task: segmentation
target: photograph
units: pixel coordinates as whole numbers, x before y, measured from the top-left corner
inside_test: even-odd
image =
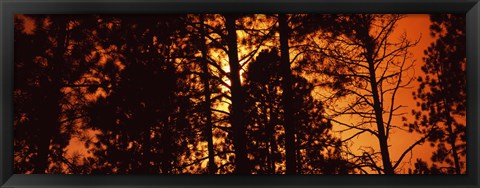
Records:
[[[387,175],[467,175],[467,161],[467,65],[466,14],[312,14],[241,14],[235,13],[163,14],[15,14],[13,40],[13,126],[13,156],[13,174],[100,174],[143,175],[219,174],[354,175],[378,174]]]

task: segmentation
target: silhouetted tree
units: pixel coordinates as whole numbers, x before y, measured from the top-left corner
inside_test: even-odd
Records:
[[[432,162],[440,164],[445,163],[451,167],[446,169],[446,173],[452,173],[461,174],[464,170],[465,161],[461,161],[466,154],[466,79],[466,37],[465,39],[466,28],[465,15],[447,14],[435,14],[430,16],[432,23],[430,27],[432,36],[438,38],[425,51],[424,64],[421,69],[425,76],[418,76],[417,80],[420,84],[417,92],[413,92],[414,98],[418,100],[417,105],[421,110],[412,110],[412,114],[416,119],[413,123],[407,124],[411,130],[422,134],[430,134],[428,140],[436,150],[432,156]],[[435,129],[431,134],[430,129]]]
[[[244,76],[246,79],[244,89],[246,93],[247,113],[246,119],[247,123],[248,149],[249,154],[253,156],[250,159],[255,173],[262,174],[274,174],[281,171],[278,163],[282,163],[283,154],[281,153],[279,148],[285,148],[278,140],[285,135],[279,131],[283,129],[282,124],[281,104],[282,99],[279,93],[280,89],[280,75],[279,73],[280,59],[277,48],[270,51],[266,50],[261,51],[254,61],[250,63],[247,71]]]
[[[207,51],[205,59],[199,61],[208,61],[208,66],[213,69],[210,72],[209,80],[216,82],[211,85],[220,85],[222,93],[212,93],[212,104],[214,104],[211,109],[212,113],[216,119],[213,123],[214,130],[213,134],[217,141],[215,149],[218,150],[215,156],[219,157],[221,161],[228,161],[218,166],[219,173],[232,172],[234,168],[235,157],[232,152],[236,153],[234,148],[231,142],[236,139],[235,128],[233,121],[233,103],[232,96],[237,94],[232,94],[233,88],[231,74],[237,72],[225,69],[231,68],[229,59],[233,52],[230,52],[229,42],[231,38],[228,34],[228,29],[226,22],[225,15],[211,14],[206,14],[204,23],[198,22],[199,18],[195,18],[194,15],[192,20],[187,21],[188,26],[193,28],[192,32],[202,35],[201,29],[207,31],[205,36]],[[265,25],[264,19],[268,21],[268,18],[261,15],[228,15],[235,17],[235,27],[236,33],[240,33],[240,37],[236,39],[236,51],[238,63],[238,74],[245,71],[244,67],[246,67],[259,50],[265,47],[264,44],[271,34],[271,26],[266,28],[261,28],[261,24]],[[197,47],[202,46],[202,42],[199,42]],[[240,86],[242,85],[240,76]],[[244,168],[251,168],[246,166]],[[221,143],[218,143],[219,139]]]
[[[411,124],[412,129],[425,135],[405,150],[397,161],[390,160],[388,139],[392,137],[391,130],[398,128],[391,120],[400,116],[397,111],[405,106],[395,104],[396,93],[411,82],[405,72],[412,68],[408,61],[410,48],[417,43],[408,41],[403,34],[397,42],[391,39],[396,23],[403,16],[397,15],[257,14],[173,14],[160,16],[140,15],[92,15],[84,16],[44,15],[16,16],[15,37],[15,171],[19,173],[46,173],[163,174],[198,173],[275,174],[342,174],[362,172],[367,173],[364,168],[370,168],[379,173],[394,174],[405,155],[428,138],[439,149],[434,156],[433,162],[445,162],[455,167],[462,166],[461,158],[464,153],[464,126],[461,122],[465,113],[463,80],[465,64],[462,43],[464,30],[455,29],[457,17],[433,17],[433,31],[439,35],[439,40],[427,52],[425,72],[438,75],[423,78],[417,97],[423,99],[432,98],[419,105],[434,106],[415,113],[418,122]],[[367,151],[359,155],[345,146],[355,137],[365,133],[373,135],[378,139],[379,152]],[[456,169],[418,160],[411,173],[444,173]],[[351,137],[341,140],[335,137],[332,128],[337,125],[356,132]],[[30,32],[25,24],[26,19],[33,19],[36,27]],[[332,108],[336,101],[349,102],[343,109]],[[351,115],[355,121],[343,123],[336,118]],[[419,117],[424,112],[437,115],[437,119]],[[87,153],[68,151],[72,148],[86,149]],[[453,152],[447,152],[446,143],[452,144]],[[444,59],[458,63],[439,64]],[[442,93],[443,90],[455,90],[459,93]],[[332,96],[325,98],[322,92],[331,92]],[[85,146],[73,146],[74,139]],[[445,69],[456,69],[447,74]],[[457,97],[447,99],[450,94]]]
[[[337,114],[332,117],[349,115],[359,120],[355,122],[343,122],[330,118],[333,122],[346,127],[347,130],[354,130],[359,131],[343,141],[347,141],[361,134],[368,133],[375,136],[378,140],[380,152],[364,151],[362,155],[351,154],[359,160],[360,166],[367,166],[380,173],[393,174],[405,155],[417,145],[423,143],[426,137],[421,138],[405,150],[397,161],[391,161],[388,140],[391,136],[391,129],[398,129],[397,125],[392,124],[392,119],[402,115],[397,111],[405,106],[395,104],[397,92],[410,84],[412,78],[408,78],[405,74],[413,65],[408,62],[409,54],[409,49],[417,43],[408,41],[404,33],[398,42],[393,42],[391,37],[397,22],[404,16],[398,15],[384,15],[362,14],[360,15],[347,15],[339,18],[341,22],[349,24],[352,29],[350,33],[326,40],[332,45],[324,48],[323,54],[326,58],[324,62],[330,65],[324,69],[323,73],[330,76],[332,80],[350,80],[348,84],[338,87],[338,82],[332,81],[330,87],[335,88],[342,88],[334,95],[347,97],[351,102],[341,109],[330,109]],[[380,159],[383,165],[378,165],[376,159]]]
[[[337,24],[336,15],[322,14],[278,14],[278,29],[280,48],[282,58],[280,67],[282,78],[282,94],[284,109],[283,125],[285,126],[286,158],[287,173],[291,174],[298,173],[297,166],[298,156],[296,156],[298,152],[296,136],[296,131],[295,129],[297,126],[292,118],[295,111],[293,108],[293,93],[292,88],[294,84],[292,80],[293,75],[292,70],[295,69],[295,74],[303,72],[304,74],[310,65],[316,66],[316,62],[310,62],[305,60],[312,55],[312,48],[317,47],[311,44],[312,38],[319,37],[316,33],[321,32],[331,34],[327,37],[335,37],[341,30],[335,25]],[[302,59],[298,57],[303,56]],[[293,54],[291,58],[290,54]]]
[[[442,169],[443,168],[439,167],[435,164],[432,164],[429,168],[429,165],[424,161],[420,159],[417,159],[414,165],[414,169],[412,171],[411,167],[409,170],[409,174],[445,174]]]
[[[87,69],[89,63],[82,54],[88,54],[93,48],[92,42],[84,39],[90,39],[94,36],[88,32],[92,25],[93,20],[91,16],[85,16],[83,20],[67,16],[53,16],[40,15],[32,17],[24,16],[34,22],[32,34],[24,34],[21,30],[24,24],[17,22],[15,37],[16,42],[15,49],[15,102],[17,118],[15,122],[15,147],[22,151],[16,154],[18,157],[16,161],[19,173],[29,172],[34,173],[64,173],[62,165],[70,165],[63,149],[67,146],[71,137],[76,134],[78,120],[82,113],[78,108],[82,101],[71,103],[71,92],[79,86],[74,84]],[[24,161],[31,163],[28,167],[22,166]],[[71,167],[69,171],[76,171]],[[29,153],[24,153],[27,149]]]
[[[208,59],[207,60],[208,53],[208,49],[207,49],[205,36],[207,35],[205,29],[204,20],[204,16],[200,14],[200,35],[201,39],[200,41],[201,45],[200,46],[202,58],[202,67],[204,87],[205,106],[206,126],[205,124],[206,133],[206,137],[208,144],[208,161],[209,159],[208,168],[210,174],[215,174],[216,172],[215,155],[213,139],[213,132],[212,134],[213,129],[212,118],[211,108],[212,102],[211,102],[210,79],[210,75]]]
[[[295,126],[296,126],[293,122],[293,97],[291,71],[290,65],[289,46],[288,41],[290,37],[290,30],[288,26],[287,18],[285,14],[279,14],[278,20],[279,24],[280,43],[281,59],[281,66],[280,66],[282,78],[282,96],[284,108],[284,121],[285,131],[286,153],[286,174],[297,174],[296,166],[297,168],[296,162],[295,135]]]
[[[192,154],[200,155],[199,151],[188,147],[195,146],[198,140],[197,132],[201,132],[196,125],[200,120],[198,114],[198,109],[190,99],[198,97],[191,87],[196,82],[188,77],[190,75],[181,73],[184,65],[178,60],[193,54],[182,41],[185,37],[186,32],[178,14],[142,22],[137,22],[141,17],[127,18],[123,17],[106,19],[104,23],[110,36],[103,44],[109,44],[117,47],[122,46],[117,59],[112,59],[105,64],[114,69],[116,61],[120,61],[124,64],[116,67],[121,70],[114,74],[110,75],[106,82],[110,82],[110,93],[105,99],[100,99],[89,107],[90,115],[90,126],[101,131],[97,145],[93,150],[98,157],[98,172],[117,173],[178,173],[182,171],[183,161],[189,159]],[[116,24],[115,29],[108,26],[112,24]],[[104,68],[107,73],[108,68]],[[182,160],[183,155],[186,159]]]
[[[313,93],[314,85],[306,80],[307,79],[295,75],[293,78],[294,87],[293,110],[294,110],[293,117],[296,127],[296,157],[298,167],[297,169],[299,174],[345,174],[353,172],[353,166],[342,156],[341,149],[341,141],[333,136],[331,132],[332,128],[332,124],[326,117],[324,106],[322,102],[315,98]]]
[[[241,69],[238,58],[237,36],[236,31],[236,25],[237,15],[225,15],[225,25],[228,33],[227,38],[228,54],[230,70],[231,94],[232,105],[231,110],[231,122],[233,129],[233,141],[235,148],[235,173],[244,174],[249,173],[246,146],[246,137],[244,117],[245,102],[244,98],[244,93],[241,87],[240,74],[240,69]]]
[[[280,151],[286,149],[285,136],[283,124],[283,110],[281,90],[282,86],[280,68],[280,57],[277,48],[270,50],[263,50],[249,66],[246,76],[246,83],[244,86],[247,96],[247,107],[248,116],[247,120],[248,149],[254,168],[254,173],[265,174],[284,173],[286,168],[282,165],[277,165],[285,162],[285,155]],[[297,149],[295,150],[298,167],[298,173],[307,174],[320,174],[325,173],[329,174],[344,173],[349,173],[352,169],[346,164],[349,163],[340,156],[340,141],[332,136],[329,132],[333,126],[324,117],[324,111],[323,106],[319,100],[315,100],[312,93],[314,86],[305,79],[298,76],[292,77],[293,89],[294,94],[292,100],[294,105],[292,106],[293,114],[293,122],[297,128],[295,145]]]

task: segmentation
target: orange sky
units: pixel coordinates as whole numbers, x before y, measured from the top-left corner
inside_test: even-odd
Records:
[[[424,75],[420,68],[424,64],[422,61],[422,57],[424,57],[424,51],[435,39],[431,37],[429,27],[430,25],[429,14],[411,14],[399,21],[395,30],[392,36],[392,39],[398,39],[405,31],[408,40],[413,41],[420,39],[419,43],[414,47],[409,50],[413,56],[410,60],[414,61],[414,68],[406,73],[410,76]],[[421,138],[421,135],[414,133],[409,133],[401,130],[397,130],[389,137],[390,155],[392,161],[396,162],[404,151],[415,142]],[[411,155],[408,153],[402,161],[403,169],[401,164],[396,172],[404,173],[408,173],[408,168],[413,168],[417,158],[422,158],[423,160],[428,162],[435,148],[430,147],[428,143],[424,143],[423,145],[416,146],[412,151]],[[410,116],[412,108],[418,109],[415,105],[417,101],[413,100],[412,92],[417,90],[419,83],[415,80],[406,88],[401,89],[397,92],[395,105],[401,104],[405,106],[408,106],[397,112],[400,113],[405,112],[409,122],[412,122],[415,118]],[[363,146],[372,146],[376,151],[380,151],[377,138],[369,134],[363,134],[353,139],[352,151],[356,150],[360,153],[362,152],[358,149]],[[401,121],[401,117],[392,118],[392,125],[402,126],[404,122]],[[339,137],[346,138],[358,131],[351,131],[349,132],[345,132]],[[345,128],[345,127],[337,124],[332,128],[337,131]],[[347,116],[339,119],[340,121],[345,122],[351,121]],[[388,99],[386,102],[390,102]]]
[[[418,44],[409,51],[413,54],[414,65],[415,63],[414,69],[412,69],[410,75],[416,75],[423,74],[421,71],[421,67],[423,63],[422,57],[424,57],[424,50],[435,40],[431,37],[429,28],[430,24],[429,16],[424,14],[425,15],[416,14],[418,15],[410,15],[404,19],[399,21],[397,30],[395,34],[399,35],[403,32],[406,32],[409,40],[414,41],[420,38],[420,40]],[[402,131],[399,131],[392,136],[390,142],[392,146],[391,154],[392,160],[397,160],[404,150],[421,137],[422,136],[414,136],[412,139],[411,133],[406,133]],[[412,92],[417,90],[419,84],[415,81],[410,84],[411,89],[405,89],[402,91],[398,91],[397,98],[398,103],[402,103],[408,107],[402,110],[410,115],[410,113],[412,108],[416,108],[415,105],[416,101],[413,99]],[[416,147],[413,151],[412,163],[415,163],[417,157],[429,161],[429,159],[433,150],[428,144],[424,144],[424,145]],[[399,117],[392,120],[394,124],[403,125]],[[407,157],[402,161],[407,162],[409,158]],[[409,120],[413,120],[413,118],[409,118]]]
[[[399,21],[392,38],[397,38],[404,32],[406,32],[408,40],[413,41],[417,40],[421,35],[421,38],[417,46],[409,49],[413,56],[411,60],[415,60],[415,67],[407,73],[410,75],[415,75],[422,74],[420,68],[423,64],[422,59],[424,56],[423,51],[435,40],[429,35],[429,25],[430,27],[429,15],[423,14],[418,14],[416,15],[409,15],[405,18]],[[413,133],[406,133],[402,131],[397,131],[390,136],[389,144],[391,145],[390,150],[391,160],[396,161],[404,150],[421,137],[420,135]],[[410,155],[406,156],[403,161],[405,165],[399,172],[407,173],[409,167],[412,167],[416,159],[417,158],[421,158],[425,161],[429,161],[429,159],[433,150],[427,143],[414,148],[412,153],[411,164],[409,164]],[[412,91],[416,91],[419,84],[415,81],[409,85],[411,89],[403,89],[398,91],[396,99],[396,104],[400,103],[409,107],[403,108],[403,111],[407,113],[409,117],[412,108],[415,108],[415,102],[412,96]],[[366,134],[362,134],[355,139],[351,148],[353,152],[362,146],[371,146],[377,151],[379,151],[377,138]],[[74,137],[70,141],[69,147],[65,148],[67,152],[67,156],[77,152],[86,154],[86,149],[83,144],[78,138]],[[392,119],[392,123],[402,127],[403,123],[400,117]],[[345,139],[356,132],[346,132],[338,136]],[[32,32],[31,31],[30,27],[34,27],[35,24],[27,23],[26,33]],[[343,127],[334,124],[333,130],[339,130]],[[348,117],[342,118],[338,120],[342,121],[349,121]],[[412,121],[413,117],[408,119]],[[227,71],[228,67],[224,66]]]

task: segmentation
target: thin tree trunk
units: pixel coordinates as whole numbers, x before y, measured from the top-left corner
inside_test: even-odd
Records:
[[[454,132],[453,133],[452,122],[452,118],[450,115],[449,109],[447,109],[445,113],[447,113],[447,124],[449,133],[448,138],[449,136],[449,142],[452,148],[452,153],[454,160],[455,170],[457,174],[461,174],[460,164],[459,161],[458,152],[456,146],[456,136]]]
[[[385,174],[394,174],[394,170],[390,158],[388,146],[388,138],[385,130],[383,116],[383,110],[381,106],[381,102],[379,97],[376,78],[375,67],[373,57],[373,51],[374,45],[373,39],[369,36],[365,36],[367,37],[366,41],[366,58],[369,65],[370,83],[372,91],[372,95],[374,102],[374,108],[376,121],[378,132],[378,137],[380,145],[381,154],[382,158],[383,166]],[[368,30],[365,34],[368,35]]]
[[[274,128],[275,124],[274,123],[274,117],[275,115],[273,111],[274,109],[273,105],[275,100],[269,100],[268,102],[269,114],[270,120],[269,118],[268,125],[268,130],[267,134],[269,135],[269,166],[271,170],[270,171],[271,174],[275,174],[276,170],[275,159],[276,145],[277,147]],[[272,86],[274,85],[269,85],[268,84],[267,89],[269,96],[272,94],[276,95],[276,93],[273,89]]]
[[[386,174],[394,174],[394,170],[390,160],[388,145],[388,139],[385,133],[385,129],[383,119],[383,111],[380,105],[380,102],[378,94],[377,84],[375,80],[375,73],[370,72],[371,77],[370,80],[371,83],[374,102],[374,108],[378,133],[378,137],[380,145],[381,152],[383,165],[384,166],[384,170]],[[371,66],[370,67],[371,71],[375,71],[371,69],[373,69],[373,65]]]
[[[286,174],[293,174],[297,173],[296,167],[296,163],[295,134],[295,125],[293,119],[293,95],[291,79],[292,79],[290,65],[289,46],[288,42],[289,36],[289,29],[287,23],[287,18],[285,14],[279,14],[280,39],[281,61],[282,87],[283,91],[282,95],[284,110],[285,141],[286,145]]]
[[[205,103],[205,109],[206,121],[205,128],[208,145],[208,161],[209,159],[208,166],[209,174],[215,174],[217,168],[214,160],[215,150],[214,152],[213,135],[212,119],[211,106],[211,95],[209,79],[210,74],[209,71],[207,57],[207,51],[206,42],[205,38],[206,34],[204,27],[204,16],[202,13],[200,16],[200,22],[202,25],[200,26],[201,40],[201,45],[202,63],[201,61],[203,72],[204,91]]]
[[[440,89],[442,94],[442,99],[444,103],[445,112],[444,110],[445,115],[448,134],[448,143],[451,145],[452,149],[452,153],[454,160],[455,170],[456,174],[460,174],[461,172],[459,160],[458,153],[456,146],[456,136],[453,131],[453,127],[452,126],[453,120],[450,114],[451,109],[450,108],[450,103],[445,93],[445,88],[441,86],[440,85]],[[443,76],[444,74],[445,68],[444,67],[440,65],[440,71],[437,71],[437,76],[441,83],[445,83],[444,82],[442,78],[439,74],[439,72],[441,72]]]
[[[262,89],[264,91],[265,95],[266,96],[262,97],[261,104],[260,106],[262,111],[261,113],[263,121],[263,125],[265,125],[265,136],[263,141],[265,142],[265,148],[261,148],[266,150],[265,151],[266,155],[265,157],[265,161],[263,161],[261,165],[265,165],[261,167],[266,167],[266,172],[270,173],[272,169],[270,164],[272,159],[271,156],[271,152],[269,151],[271,144],[270,140],[273,135],[271,133],[270,127],[270,123],[268,111],[268,105],[270,101],[268,101],[269,94],[267,88],[268,87],[264,85],[263,84]]]
[[[453,127],[452,126],[453,120],[450,114],[450,104],[448,100],[445,95],[444,88],[441,89],[442,93],[444,102],[446,121],[447,120],[446,124],[447,124],[449,136],[448,134],[448,141],[452,148],[452,153],[454,160],[455,170],[456,174],[461,174],[460,164],[459,161],[458,152],[456,146],[456,136],[453,131]]]
[[[49,155],[53,153],[50,149],[51,141],[56,134],[59,134],[60,123],[58,118],[61,112],[60,104],[62,95],[60,90],[63,84],[61,74],[61,66],[63,66],[65,62],[64,58],[65,50],[67,22],[67,19],[63,18],[64,19],[59,19],[57,45],[54,53],[54,57],[49,62],[48,71],[47,69],[48,74],[41,80],[41,87],[44,92],[44,108],[39,112],[38,116],[39,118],[37,126],[38,142],[38,146],[37,159],[35,163],[34,174],[41,174],[45,173],[49,165]]]
[[[270,105],[268,105],[270,101],[266,101],[268,97],[269,97],[268,92],[266,92],[267,94],[266,96],[267,98],[264,98],[262,106],[263,110],[262,112],[264,120],[265,120],[265,138],[266,146],[265,150],[267,151],[266,162],[267,169],[268,173],[271,173],[272,171],[272,166],[271,164],[273,160],[272,153],[272,151],[270,150],[272,143],[271,144],[271,139],[273,136],[271,129],[271,117],[269,118],[268,110],[269,106]]]
[[[249,173],[248,162],[246,150],[246,130],[244,120],[244,109],[245,103],[243,91],[241,87],[240,74],[240,67],[238,58],[237,39],[235,22],[236,20],[235,16],[231,15],[225,15],[226,21],[226,25],[228,33],[227,39],[228,47],[228,51],[230,71],[231,91],[232,104],[231,113],[231,124],[233,128],[233,140],[235,151],[235,173],[241,174],[245,174]]]
[[[54,91],[56,87],[41,87],[46,90],[51,90],[46,92],[48,96],[44,99],[44,103],[45,107],[39,112],[39,120],[35,126],[38,126],[37,130],[38,138],[37,142],[38,144],[37,158],[34,169],[34,174],[44,174],[48,168],[49,164],[49,156],[53,153],[50,149],[51,142],[54,136],[59,133],[59,126],[58,116],[60,112],[59,99],[61,95],[59,91],[58,92]]]

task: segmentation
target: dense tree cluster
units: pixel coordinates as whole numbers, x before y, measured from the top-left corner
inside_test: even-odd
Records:
[[[465,154],[465,117],[465,29],[464,17],[454,15],[432,15],[432,34],[439,35],[439,40],[425,51],[424,77],[418,77],[420,87],[414,96],[420,100],[421,111],[413,111],[416,120],[406,124],[410,129],[424,136],[405,151],[399,159],[391,159],[389,147],[392,129],[399,128],[391,123],[393,118],[401,118],[397,110],[406,106],[397,103],[395,96],[400,89],[408,86],[413,79],[404,74],[414,66],[409,58],[409,51],[417,42],[408,41],[404,34],[398,41],[391,36],[402,15],[252,14],[173,14],[165,15],[16,15],[15,20],[14,147],[15,173],[134,174],[339,174],[369,173],[395,174],[405,155],[418,145],[428,141],[438,149],[432,158],[433,168],[419,158],[414,173],[444,173],[435,165],[448,164],[448,172],[462,173],[466,167],[460,156]],[[378,140],[372,142],[380,151],[353,152],[348,146],[360,134],[373,134]],[[335,135],[334,125],[353,132],[353,136],[343,140]],[[359,121],[343,122],[337,118],[347,115]],[[328,97],[319,97],[318,90],[330,93]],[[339,101],[346,106],[337,109]],[[70,152],[73,148],[84,152]],[[72,139],[83,145],[72,144]]]
[[[417,105],[421,110],[412,110],[412,114],[415,118],[415,122],[406,124],[412,132],[418,132],[428,136],[427,140],[432,146],[436,148],[431,158],[433,163],[430,168],[422,159],[417,159],[414,172],[421,174],[429,173],[444,174],[461,174],[466,173],[466,161],[462,160],[466,155],[466,110],[467,106],[466,87],[466,21],[465,16],[459,15],[433,15],[430,17],[432,24],[430,27],[432,36],[438,38],[424,52],[424,64],[421,69],[425,76],[420,76],[416,79],[420,84],[417,92],[413,92],[414,98],[418,100]]]

